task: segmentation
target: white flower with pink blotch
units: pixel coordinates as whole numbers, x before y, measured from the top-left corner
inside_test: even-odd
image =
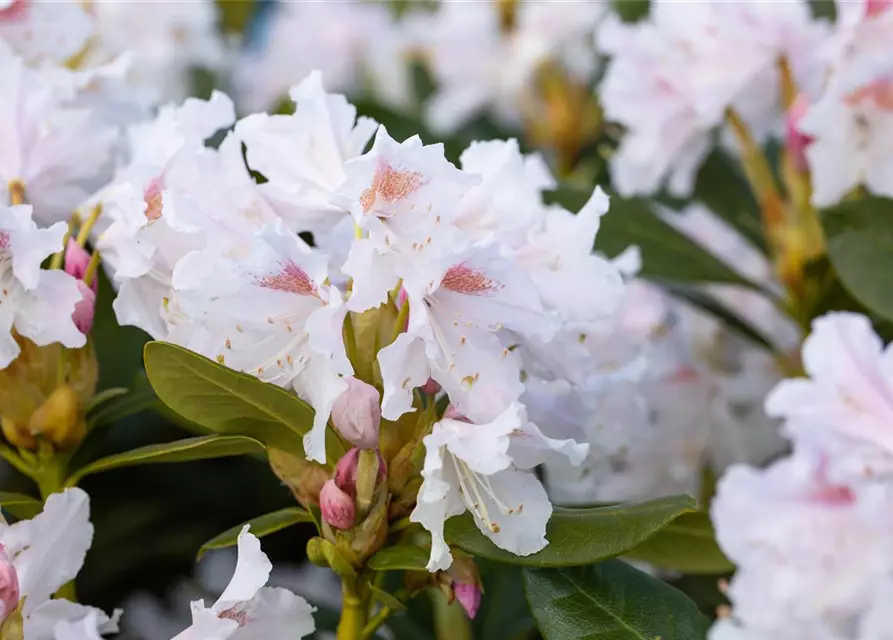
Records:
[[[313,429],[304,438],[308,458],[325,462],[324,432],[333,404],[348,386],[342,376],[353,373],[342,342],[342,327],[346,312],[338,289],[324,284],[327,274],[327,257],[313,250],[279,220],[265,226],[254,238],[247,257],[236,259],[220,256],[211,248],[180,264],[174,279],[182,312],[190,325],[204,330],[203,345],[187,345],[234,369],[255,375],[262,380],[287,388],[292,387],[316,409]]]

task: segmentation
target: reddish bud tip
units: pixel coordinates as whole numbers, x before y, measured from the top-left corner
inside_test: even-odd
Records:
[[[95,312],[96,294],[92,289],[81,280],[77,280],[77,286],[82,298],[75,306],[74,312],[72,314],[72,319],[75,325],[84,335],[88,335],[91,330]]]
[[[3,545],[0,545],[0,608],[0,621],[4,620],[10,613],[17,608],[20,597],[20,591],[18,578],[16,570],[9,558]]]
[[[453,588],[456,599],[464,609],[469,619],[474,619],[480,606],[482,599],[482,593],[478,585],[465,583],[453,582]]]

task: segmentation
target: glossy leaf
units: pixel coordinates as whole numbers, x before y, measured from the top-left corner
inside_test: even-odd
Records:
[[[406,610],[407,606],[393,595],[371,583],[368,588],[372,594],[373,598],[382,604],[388,607],[394,611],[401,611]]]
[[[411,570],[416,571],[427,571],[426,567],[429,557],[429,553],[420,547],[408,545],[399,545],[392,547],[388,547],[379,551],[370,558],[368,564],[369,568],[378,571]]]
[[[879,197],[870,197],[843,203],[822,213],[829,257],[842,283],[851,294],[871,311],[889,320],[893,320],[893,200]]]
[[[445,531],[448,542],[474,555],[497,561],[533,567],[555,567],[590,564],[626,553],[655,534],[682,514],[695,511],[696,503],[689,495],[676,495],[640,503],[632,503],[582,509],[555,508],[547,528],[546,536],[549,543],[545,549],[528,556],[518,556],[498,548],[481,533],[470,514],[452,518],[447,522]]]
[[[23,494],[11,492],[0,492],[0,507],[7,511],[19,519],[29,519],[40,513],[43,507],[41,501],[33,497]]]
[[[626,557],[647,562],[657,567],[689,574],[718,574],[734,571],[734,566],[726,557],[716,542],[715,533],[708,515],[702,512],[683,514],[663,528],[653,536],[634,548]]]
[[[175,345],[159,342],[150,342],[145,349],[145,361],[148,377],[159,398],[171,409],[185,418],[215,433],[250,436],[268,445],[304,456],[303,437],[312,426],[313,409],[292,393],[270,384],[265,383],[250,375],[238,372]]]
[[[651,203],[638,199],[623,199],[612,195],[609,212],[601,219],[601,226],[596,239],[595,248],[612,257],[618,255],[632,245],[636,245],[640,248],[643,261],[641,276],[648,279],[655,278],[684,282],[715,283],[729,283],[755,288],[759,288],[704,248],[662,220],[653,212]],[[567,188],[563,188],[547,194],[547,199],[560,204],[571,211],[578,211],[588,199],[588,193]]]
[[[255,439],[244,436],[224,436],[212,435],[185,439],[167,443],[149,445],[96,460],[75,471],[67,481],[68,486],[74,486],[85,476],[117,468],[149,464],[185,462],[206,459],[226,457],[263,452],[263,445]]]
[[[676,640],[704,640],[710,621],[699,612],[695,604],[679,591],[619,560],[610,560],[593,566],[524,570],[525,593],[538,626],[545,640],[654,640],[660,638]]]
[[[298,507],[289,507],[254,518],[244,523],[235,526],[216,536],[202,545],[198,553],[199,560],[208,551],[237,545],[238,536],[245,524],[250,525],[250,532],[258,538],[266,536],[296,524],[313,521],[311,514]]]
[[[144,373],[139,373],[130,389],[110,389],[102,393],[105,397],[104,401],[98,401],[94,409],[88,414],[87,423],[88,430],[114,423],[126,417],[154,407],[158,405],[158,398]]]

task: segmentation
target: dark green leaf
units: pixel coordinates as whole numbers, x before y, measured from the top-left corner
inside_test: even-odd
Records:
[[[528,637],[535,624],[523,593],[523,579],[521,567],[483,561],[478,561],[484,587],[485,595],[477,615],[473,622],[475,637],[490,640],[517,640]]]
[[[752,288],[759,288],[700,245],[662,220],[655,214],[647,201],[639,199],[622,199],[612,195],[609,212],[601,219],[601,226],[597,236],[595,248],[611,257],[616,256],[632,245],[640,247],[643,263],[640,276],[649,279],[655,278],[685,282],[738,284]],[[547,201],[555,202],[572,211],[578,211],[589,197],[588,193],[566,187],[546,194]]]
[[[224,548],[236,545],[239,533],[246,524],[250,526],[250,532],[257,537],[260,538],[299,523],[312,522],[312,516],[306,511],[298,507],[289,507],[254,518],[242,524],[235,526],[216,536],[202,545],[198,553],[199,560],[208,550]]]
[[[710,621],[699,612],[695,604],[679,591],[619,560],[611,560],[594,566],[548,569],[524,569],[525,591],[534,616],[545,640],[704,640]]]
[[[647,562],[661,568],[692,574],[718,574],[732,571],[735,567],[725,556],[716,541],[714,531],[708,515],[702,512],[682,515],[628,553],[626,557]]]
[[[384,548],[373,555],[368,562],[368,567],[376,571],[411,570],[418,571],[426,571],[426,567],[429,557],[429,553],[420,547],[408,545],[400,545]]]
[[[213,435],[185,439],[167,443],[149,445],[100,459],[88,464],[74,472],[67,481],[68,486],[75,486],[84,476],[122,467],[150,464],[183,462],[263,452],[263,445],[255,439],[245,436],[228,436]]]
[[[500,549],[481,533],[470,514],[453,518],[448,521],[445,529],[447,541],[471,554],[493,560],[532,567],[555,567],[590,564],[628,552],[682,514],[695,511],[696,501],[688,495],[676,495],[640,503],[633,503],[583,509],[555,508],[547,528],[548,547],[534,554],[522,557]]]
[[[237,372],[178,346],[161,342],[150,342],[145,349],[145,361],[148,377],[159,398],[171,409],[185,418],[215,433],[250,436],[270,446],[304,456],[303,437],[312,426],[313,409],[292,393],[270,384],[265,383],[250,375]]]
[[[23,494],[8,492],[0,492],[0,506],[19,519],[29,519],[40,513],[43,507],[41,501],[33,497]]]
[[[746,182],[729,157],[719,151],[714,151],[702,165],[697,177],[694,189],[694,199],[698,200],[741,234],[752,245],[766,255],[767,250],[763,233],[759,208]]]
[[[889,320],[893,318],[893,200],[879,197],[868,197],[856,201],[846,202],[823,212],[822,216],[830,259],[843,284],[855,298],[873,312]]]

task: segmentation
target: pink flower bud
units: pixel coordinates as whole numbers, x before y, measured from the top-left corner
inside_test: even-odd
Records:
[[[80,331],[86,335],[90,332],[93,322],[96,298],[98,291],[98,280],[94,279],[89,287],[83,281],[84,276],[91,258],[90,254],[73,239],[69,238],[66,248],[64,259],[64,271],[78,280],[77,285],[82,297],[76,306],[72,316],[72,320]]]
[[[443,419],[448,419],[465,422],[470,422],[468,418],[463,414],[453,405],[449,405],[443,415]]]
[[[471,584],[456,582],[453,583],[453,590],[457,600],[464,609],[469,619],[474,619],[480,606],[482,598],[482,593],[479,587],[475,584]]]
[[[786,145],[792,159],[798,171],[804,172],[809,169],[805,152],[807,147],[813,142],[813,138],[801,132],[799,127],[809,108],[809,104],[805,95],[801,94],[796,99],[787,113],[786,122]]]
[[[875,16],[883,12],[893,5],[893,0],[868,0],[866,4],[866,16],[871,17]]]
[[[348,384],[347,390],[341,394],[334,404],[331,415],[334,426],[344,438],[357,447],[364,449],[372,449],[378,447],[379,431],[381,418],[380,401],[380,394],[374,387],[355,378],[351,377],[346,379]]]
[[[338,487],[352,495],[355,495],[355,490],[358,462],[360,449],[355,447],[350,450],[340,459],[336,465],[334,476],[334,480]]]
[[[0,23],[20,22],[24,22],[27,18],[29,14],[29,0],[14,0],[6,4],[5,8],[0,9]]]
[[[323,486],[320,493],[320,507],[323,520],[334,528],[344,530],[349,529],[354,525],[355,515],[355,507],[353,498],[338,487],[335,479],[329,479]]]
[[[0,543],[0,608],[0,621],[3,621],[10,613],[17,608],[20,597],[20,592],[19,583],[16,570],[9,558],[4,547]]]

